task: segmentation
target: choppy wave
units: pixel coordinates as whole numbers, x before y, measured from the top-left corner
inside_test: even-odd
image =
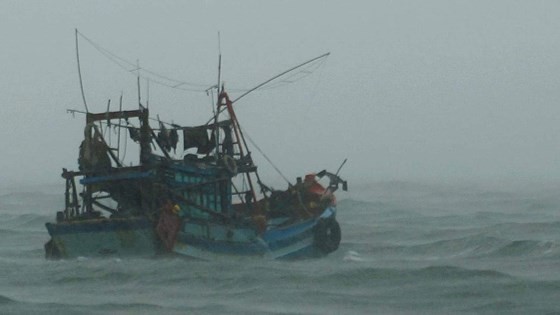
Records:
[[[16,301],[7,297],[0,295],[0,305],[14,303],[16,303]]]
[[[158,305],[143,303],[122,303],[124,304],[111,303],[95,305],[81,305],[69,303],[48,303],[22,302],[9,299],[9,303],[2,303],[0,300],[0,311],[4,314],[85,314],[158,314],[162,313],[169,314],[184,314],[185,309],[175,309],[168,307],[163,307]]]
[[[529,256],[538,258],[538,256],[552,256],[552,255],[556,256],[560,254],[560,247],[557,241],[545,241],[523,240],[519,240],[517,241],[513,241],[498,249],[491,254],[501,258],[506,257],[510,257]]]
[[[63,196],[47,192],[16,192],[0,195],[0,269],[3,273],[3,280],[0,284],[0,314],[151,314],[155,313],[176,314],[249,314],[369,314],[530,313],[559,313],[560,307],[556,293],[560,291],[560,276],[557,271],[560,263],[560,198],[553,193],[488,191],[468,186],[450,187],[394,182],[361,187],[359,195],[339,200],[337,216],[342,228],[342,242],[338,251],[323,259],[291,262],[262,261],[251,259],[234,259],[207,262],[168,257],[153,259],[116,259],[84,258],[56,261],[44,260],[43,243],[49,239],[43,223],[54,220],[54,214],[61,207]]]
[[[27,214],[0,214],[0,229],[9,230],[16,232],[19,231],[32,230],[40,227],[41,229],[44,228],[45,223],[50,221],[54,221],[54,216],[48,215],[44,215],[25,213]]]

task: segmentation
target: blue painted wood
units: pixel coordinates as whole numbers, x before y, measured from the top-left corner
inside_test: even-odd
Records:
[[[115,257],[130,256],[155,256],[158,250],[157,239],[154,232],[153,224],[148,220],[144,218],[132,218],[122,219],[93,219],[77,221],[57,223],[47,223],[46,225],[54,243],[60,252],[61,256],[65,258],[73,258],[81,256],[93,257],[98,256],[111,256]]]
[[[80,180],[81,185],[93,184],[111,181],[122,180],[128,180],[135,179],[148,178],[153,176],[152,172],[148,171],[146,172],[137,172],[118,174],[113,175],[95,176],[86,177]]]

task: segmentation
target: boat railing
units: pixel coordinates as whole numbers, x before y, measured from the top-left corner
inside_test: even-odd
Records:
[[[154,176],[154,172],[145,166],[133,166],[127,167],[114,168],[108,171],[98,172],[100,171],[69,171],[64,168],[61,176],[65,179],[65,209],[57,214],[57,221],[71,220],[78,218],[85,218],[95,216],[99,216],[99,212],[93,211],[93,205],[94,205],[113,214],[117,211],[100,203],[99,200],[104,199],[111,198],[111,195],[93,196],[93,192],[99,192],[105,190],[107,186],[113,183],[121,181],[132,181],[148,179]],[[78,192],[77,180],[83,188],[83,192]]]

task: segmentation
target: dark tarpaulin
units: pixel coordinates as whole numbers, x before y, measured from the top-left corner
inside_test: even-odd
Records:
[[[206,125],[199,127],[187,127],[183,128],[183,140],[184,150],[191,148],[196,148],[198,149],[197,153],[202,154],[206,154],[210,152],[214,147],[215,143],[209,138]]]

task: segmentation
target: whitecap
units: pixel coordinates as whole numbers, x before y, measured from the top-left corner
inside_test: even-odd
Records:
[[[349,261],[358,262],[363,261],[363,260],[358,252],[350,250],[345,255],[343,259],[345,261]]]

